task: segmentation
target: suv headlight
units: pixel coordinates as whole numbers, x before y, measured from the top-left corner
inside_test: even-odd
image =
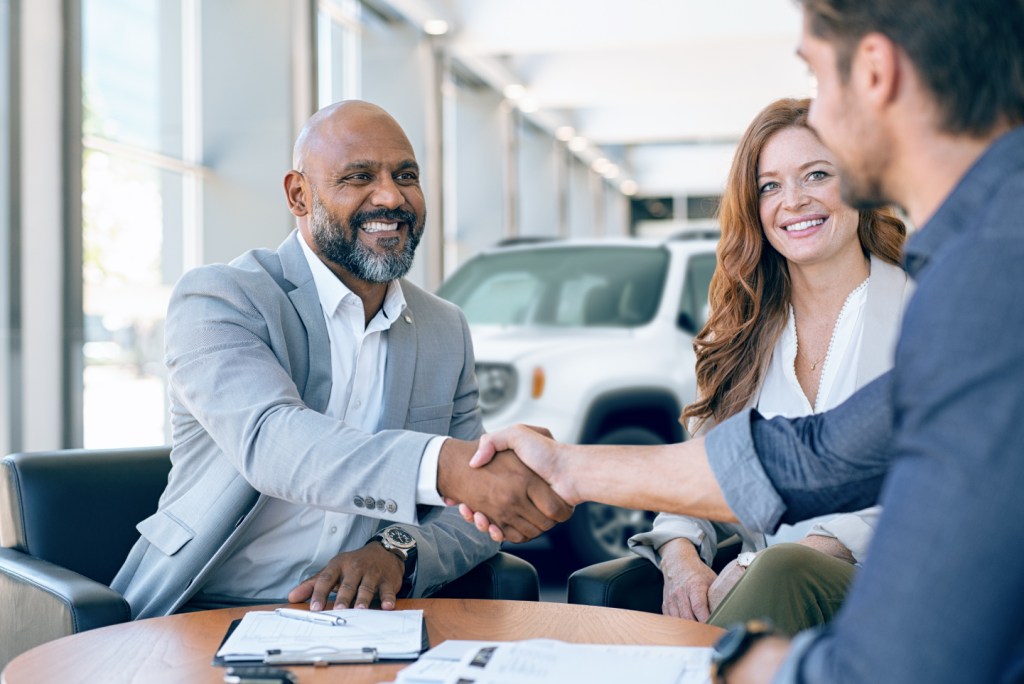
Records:
[[[483,414],[495,413],[503,408],[511,402],[515,396],[517,388],[517,375],[515,369],[511,366],[503,364],[491,364],[481,363],[476,365],[476,374],[479,387],[479,405]]]

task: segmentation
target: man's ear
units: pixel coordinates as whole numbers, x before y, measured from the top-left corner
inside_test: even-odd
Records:
[[[900,86],[901,69],[899,49],[893,41],[882,33],[867,33],[861,40],[856,50],[851,68],[852,73],[851,78],[856,81],[857,92],[865,104],[877,109],[884,108],[898,98]]]
[[[283,181],[287,204],[290,212],[297,217],[306,216],[310,211],[307,205],[306,186],[306,181],[303,175],[299,172],[295,170],[291,170],[285,176]]]

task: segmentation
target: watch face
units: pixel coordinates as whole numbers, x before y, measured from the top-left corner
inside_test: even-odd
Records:
[[[407,532],[403,528],[391,527],[384,530],[384,535],[390,543],[400,548],[406,549],[414,547],[416,543],[415,539]]]
[[[742,552],[737,557],[737,564],[741,567],[747,568],[756,558],[756,553],[752,552]]]

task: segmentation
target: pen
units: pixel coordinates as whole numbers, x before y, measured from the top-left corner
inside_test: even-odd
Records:
[[[342,617],[320,613],[284,608],[277,608],[274,612],[281,617],[319,624],[334,626],[338,626],[346,624],[346,619]]]

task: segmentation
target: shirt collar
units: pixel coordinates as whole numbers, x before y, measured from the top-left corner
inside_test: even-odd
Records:
[[[999,189],[1008,173],[1024,165],[1024,126],[1009,131],[995,140],[961,179],[936,212],[908,241],[903,260],[905,269],[916,280],[920,272],[941,246],[957,235],[985,224],[992,197]]]
[[[324,312],[330,317],[347,297],[358,298],[321,260],[308,245],[300,233],[296,231],[295,236],[299,243],[311,271],[315,286]],[[407,306],[399,280],[393,280],[388,283],[388,287],[381,310],[378,314],[384,316],[390,326]]]

